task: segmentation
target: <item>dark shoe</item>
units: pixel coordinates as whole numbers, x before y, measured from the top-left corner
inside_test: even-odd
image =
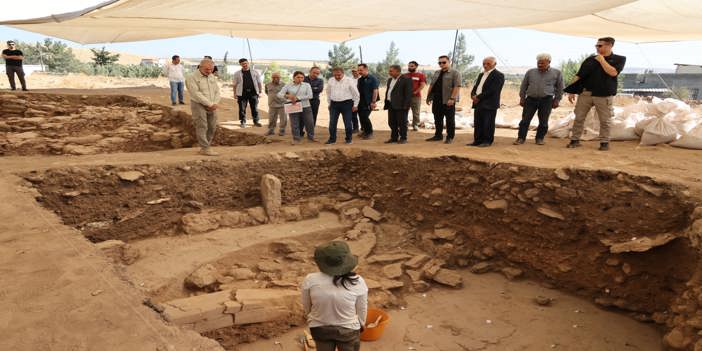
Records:
[[[578,140],[571,140],[569,144],[568,143],[567,148],[576,148],[581,146],[580,141]]]
[[[485,147],[489,147],[492,145],[488,143],[483,143],[476,146],[478,147],[485,148]]]
[[[472,143],[466,144],[466,146],[471,146],[476,147],[480,145],[480,143],[475,141]]]
[[[254,122],[254,126],[257,127],[262,127],[262,124],[258,122]]]
[[[174,102],[172,102],[172,106],[176,106],[177,104]]]
[[[543,139],[536,139],[535,141],[536,145],[545,145],[545,143]]]
[[[405,139],[402,139],[397,143],[402,144],[406,144],[409,142]]]
[[[345,140],[345,144],[349,145],[352,144],[352,140]]]
[[[283,130],[281,130],[278,135],[281,136],[285,136],[285,131]]]
[[[373,134],[364,134],[361,138],[364,140],[369,140],[373,138]]]
[[[275,134],[274,130],[269,130],[266,134],[266,136],[271,136],[275,135]]]
[[[333,145],[337,143],[335,141],[327,140],[325,143],[325,145]]]
[[[525,143],[525,139],[519,138],[513,142],[513,145],[520,145]]]
[[[25,88],[23,88],[22,91],[26,91],[25,92],[29,90]]]
[[[180,101],[179,104],[182,105],[186,105],[186,103],[182,101]]]
[[[435,136],[430,138],[425,139],[425,141],[442,141],[443,139],[444,138],[440,137]]]
[[[603,143],[600,143],[599,151],[609,151],[609,143],[607,142]]]
[[[444,142],[446,144],[451,144],[453,140],[454,139],[450,138],[447,137]]]
[[[386,144],[395,143],[399,142],[396,140],[390,139],[388,141],[387,139],[384,143]]]

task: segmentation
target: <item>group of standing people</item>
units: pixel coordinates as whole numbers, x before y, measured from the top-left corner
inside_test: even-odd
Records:
[[[374,130],[370,116],[378,105],[380,81],[370,73],[367,64],[359,64],[348,77],[341,67],[332,68],[332,77],[325,82],[318,67],[312,67],[307,75],[300,71],[294,72],[292,81],[284,85],[279,72],[272,72],[271,81],[264,86],[259,72],[250,68],[248,60],[240,59],[242,69],[233,75],[233,92],[239,106],[239,117],[242,128],[246,126],[246,109],[249,105],[255,126],[261,126],[257,109],[258,100],[263,91],[268,95],[269,113],[268,135],[274,135],[277,127],[279,136],[284,136],[289,123],[294,145],[301,143],[306,134],[307,141],[316,142],[315,129],[320,103],[320,95],[325,89],[329,111],[329,137],[325,144],[330,145],[337,143],[337,127],[340,118],[344,125],[344,142],[351,145],[355,132],[364,140],[373,138]],[[558,108],[565,92],[572,103],[579,96],[575,108],[575,119],[569,148],[579,147],[586,117],[591,109],[595,107],[600,123],[600,150],[609,150],[609,126],[613,113],[613,99],[617,90],[617,77],[624,67],[626,57],[613,54],[614,38],[599,38],[596,45],[597,54],[587,58],[582,64],[573,82],[565,88],[562,73],[551,65],[551,55],[538,54],[536,67],[527,71],[521,83],[519,93],[522,116],[514,145],[524,144],[530,124],[536,113],[539,121],[535,139],[536,145],[543,145],[548,128],[548,120],[553,109]],[[408,111],[412,111],[412,130],[418,130],[422,91],[427,84],[426,76],[417,70],[419,64],[412,60],[405,75],[399,65],[390,66],[385,84],[384,107],[391,132],[385,143],[406,144],[409,125]],[[482,71],[475,80],[470,95],[474,118],[473,141],[467,146],[490,147],[494,142],[496,114],[501,105],[501,93],[506,79],[498,69],[495,57],[486,57],[482,62]],[[462,85],[461,73],[451,67],[450,57],[443,55],[438,58],[439,69],[432,74],[425,101],[431,108],[435,124],[435,134],[425,141],[451,144],[455,137],[455,115]],[[211,77],[214,62],[205,58],[185,83],[191,93],[194,126],[205,128],[205,132],[197,132],[202,154],[216,155],[209,147],[215,131],[208,130],[216,125],[216,111],[220,96],[215,77]],[[168,69],[167,76],[182,76],[182,71]],[[176,84],[177,97],[182,104],[182,85]],[[175,105],[176,93],[172,92],[171,100]],[[180,59],[174,56],[173,63]]]

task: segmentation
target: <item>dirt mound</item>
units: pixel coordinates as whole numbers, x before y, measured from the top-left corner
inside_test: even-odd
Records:
[[[195,146],[196,142],[190,114],[161,105],[146,103],[134,97],[118,95],[99,95],[15,94],[1,93],[0,98],[0,155],[67,154],[80,155],[119,152],[152,151]],[[219,127],[215,137],[214,145],[253,145],[266,142],[264,137],[252,134],[236,132]]]

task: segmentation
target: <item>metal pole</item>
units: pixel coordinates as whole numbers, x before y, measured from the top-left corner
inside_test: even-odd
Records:
[[[249,39],[247,38],[246,37],[246,42],[248,47],[249,55],[249,60],[253,66],[253,64],[252,53]]]
[[[453,67],[455,64],[456,51],[457,47],[457,43],[459,32],[458,28],[455,33],[455,36],[453,48],[451,60],[451,66]]]
[[[359,44],[359,51],[360,59],[360,63],[363,63],[363,59],[362,48]]]

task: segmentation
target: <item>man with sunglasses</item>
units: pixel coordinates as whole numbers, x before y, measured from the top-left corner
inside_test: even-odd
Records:
[[[583,62],[572,84],[564,90],[569,93],[568,99],[572,104],[575,100],[575,95],[579,94],[574,110],[575,118],[570,142],[566,147],[573,148],[581,146],[580,139],[583,132],[585,120],[591,108],[595,106],[600,125],[599,137],[600,143],[599,151],[609,151],[610,123],[614,114],[613,107],[613,99],[617,92],[618,81],[617,77],[624,68],[626,61],[626,57],[613,54],[612,49],[616,39],[609,37],[599,38],[596,46],[597,54],[589,57]]]
[[[446,145],[452,143],[455,133],[455,106],[459,98],[459,92],[461,85],[461,74],[456,70],[451,69],[449,57],[443,54],[438,61],[440,69],[434,73],[431,82],[426,100],[427,104],[432,105],[432,112],[434,116],[435,126],[435,135],[425,140],[428,141],[439,141],[443,140],[443,135],[444,117],[446,120],[447,135],[445,141]]]
[[[16,49],[16,43],[13,41],[7,41],[8,48],[2,51],[2,57],[5,61],[6,65],[6,72],[10,85],[12,91],[16,90],[15,77],[14,79],[15,73],[19,79],[21,85],[22,91],[27,91],[24,71],[22,66],[24,57],[21,50]]]

